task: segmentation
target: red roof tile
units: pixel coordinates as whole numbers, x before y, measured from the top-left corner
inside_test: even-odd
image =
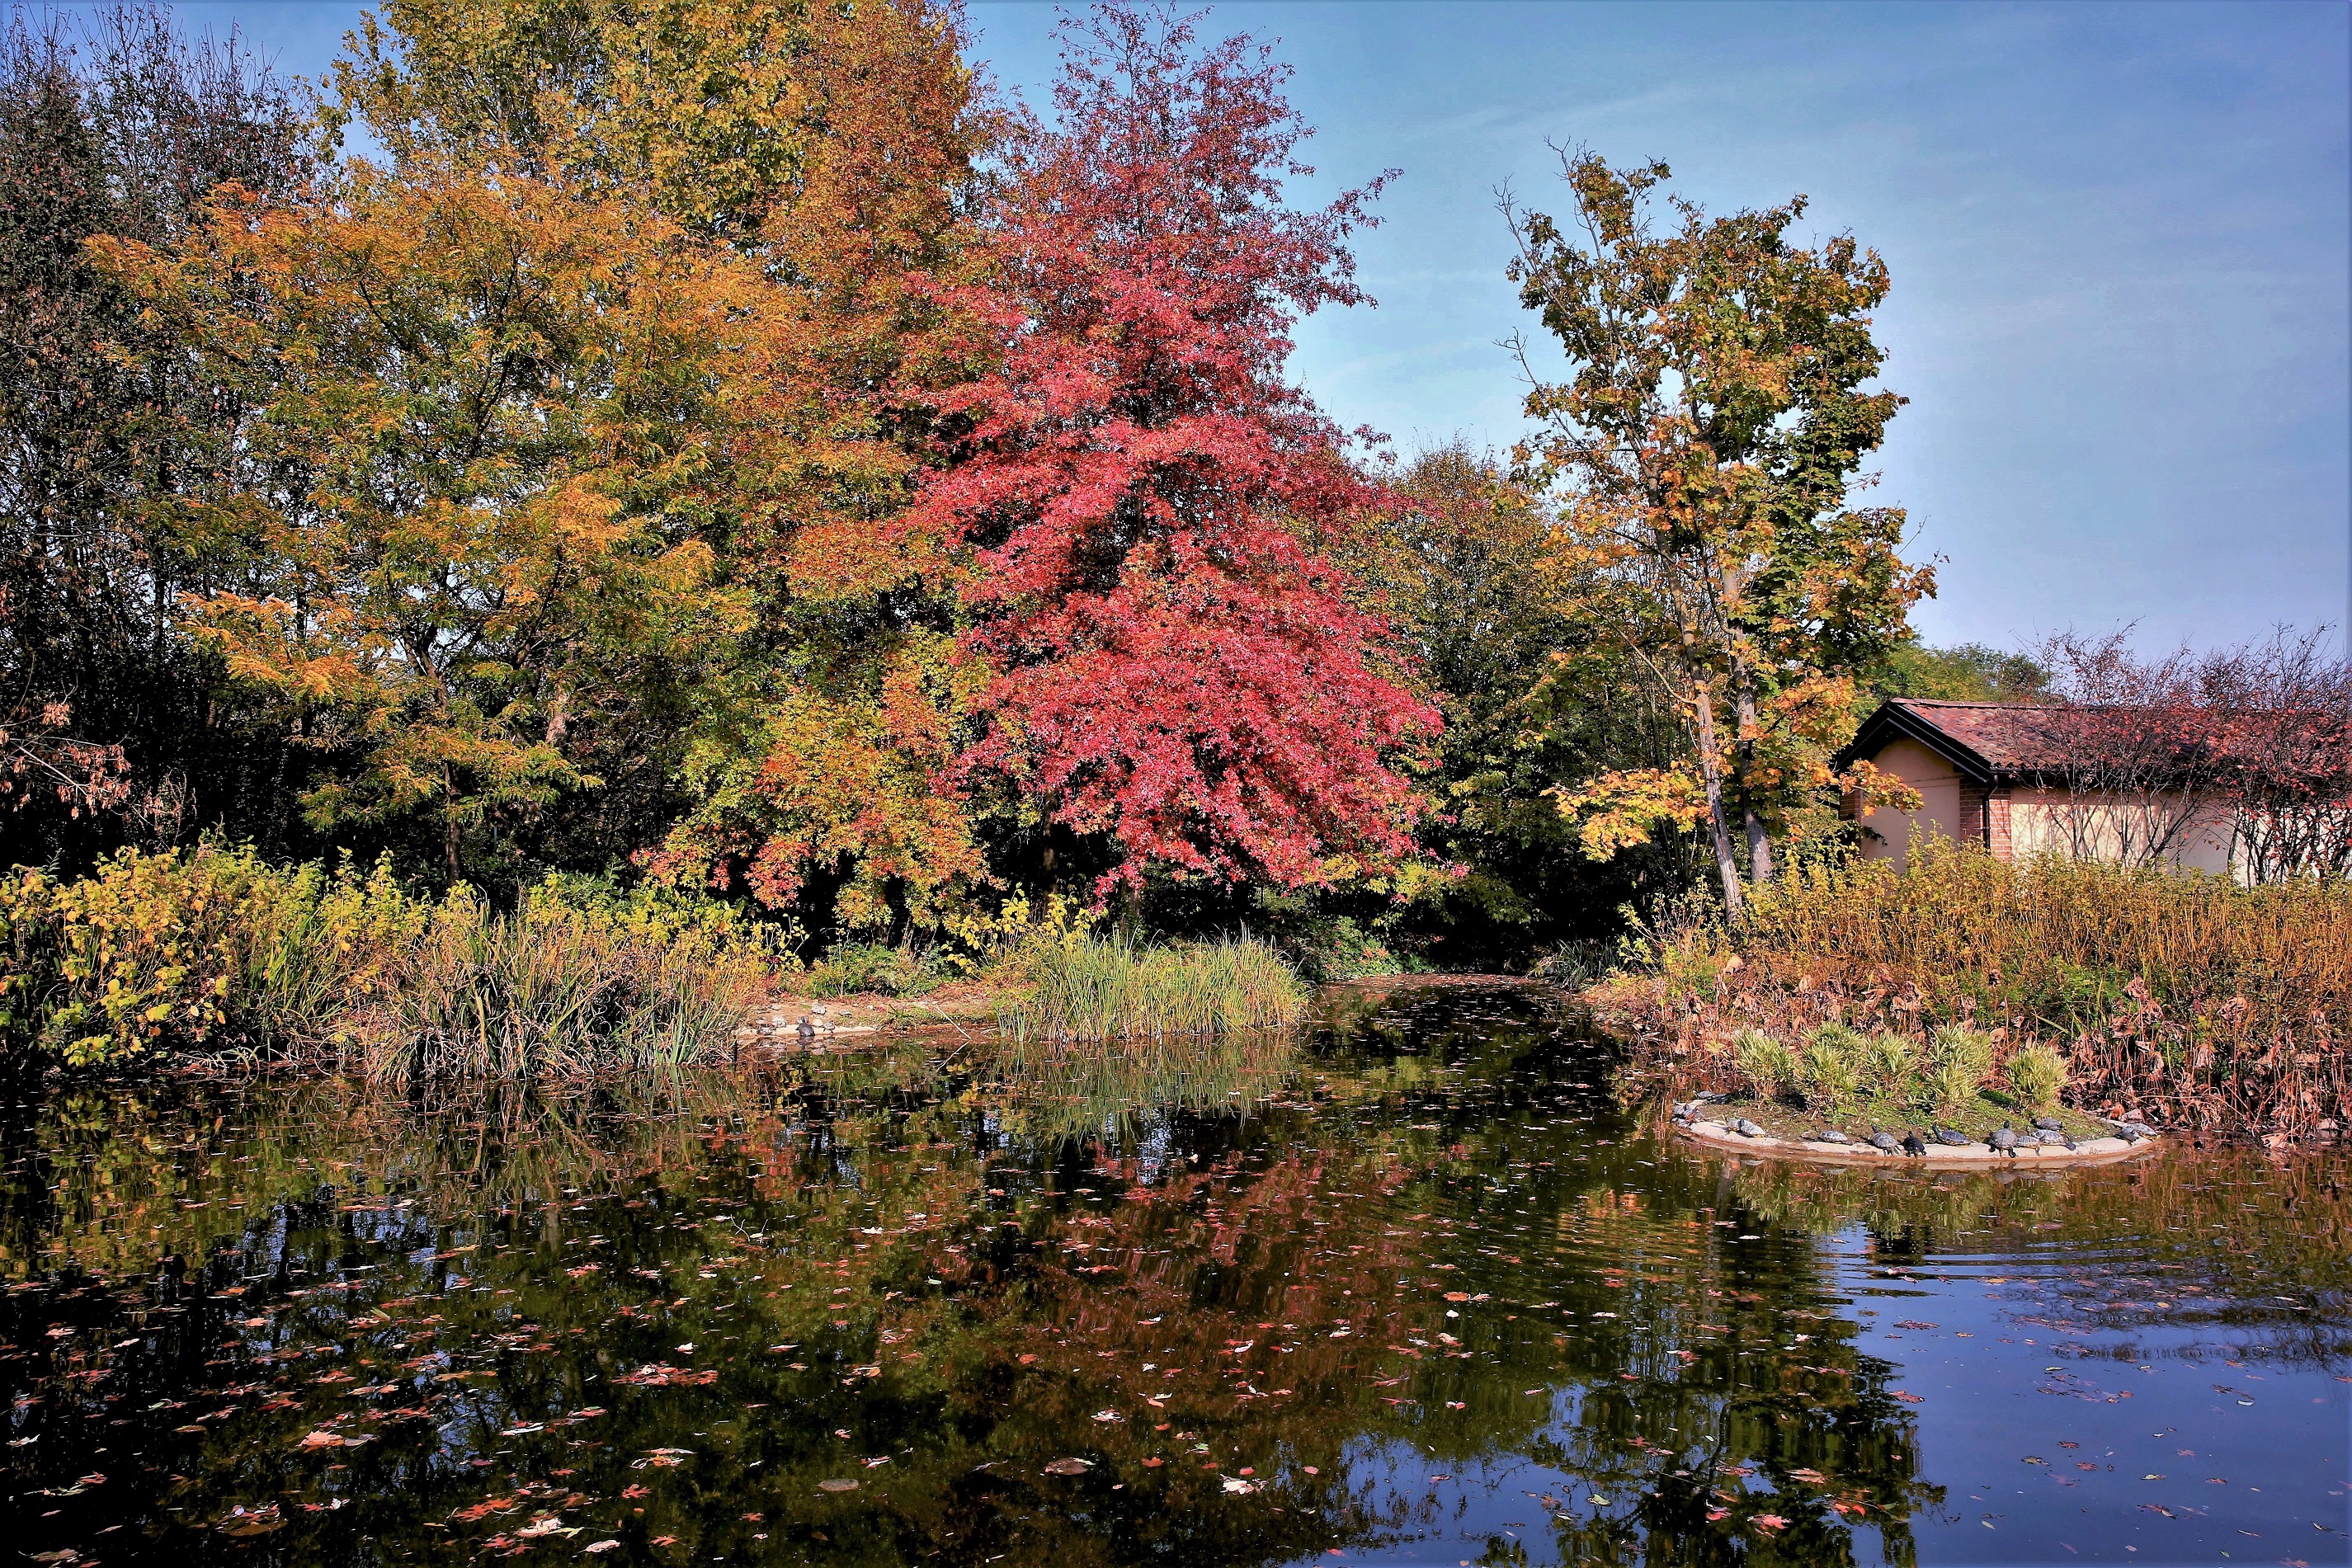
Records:
[[[2063,706],[2038,704],[1945,701],[1906,698],[1890,704],[1903,708],[1932,728],[1963,744],[1997,771],[2008,772],[2061,768],[2068,759],[2070,733],[2079,712]]]

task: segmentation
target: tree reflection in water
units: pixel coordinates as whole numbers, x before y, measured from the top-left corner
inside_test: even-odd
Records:
[[[2107,1205],[2148,1202],[2092,1178],[1966,1188],[1722,1165],[1663,1149],[1607,1097],[1607,1060],[1531,991],[1341,996],[1311,1038],[1020,1056],[901,1046],[865,1058],[569,1092],[394,1101],[331,1082],[82,1090],[16,1107],[6,1122],[0,1373],[15,1400],[5,1479],[35,1552],[353,1562],[527,1551],[611,1562],[1276,1563],[1343,1552],[1690,1563],[1912,1560],[1911,1521],[1940,1502],[1887,1362],[1864,1353],[1823,1237],[1865,1223],[1888,1259],[1930,1255],[1953,1232],[2107,1223]],[[2227,1183],[2164,1176],[2186,1239]],[[2270,1188],[2305,1217],[2316,1193]]]

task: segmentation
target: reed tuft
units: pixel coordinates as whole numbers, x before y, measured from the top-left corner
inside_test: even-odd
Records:
[[[635,929],[610,910],[575,907],[552,897],[531,896],[511,915],[499,915],[462,890],[442,904],[427,934],[396,957],[382,1000],[354,1021],[363,1072],[373,1081],[402,1084],[417,1078],[478,1077],[515,1079],[583,1076],[604,1071],[682,1067],[723,1053],[762,985],[762,967],[695,933]]]
[[[1090,1040],[1166,1036],[1208,1036],[1293,1026],[1305,1015],[1308,988],[1274,946],[1255,937],[1159,946],[1137,946],[1115,937],[1079,934],[1038,943],[1013,961],[1024,992],[1000,1015],[1000,1026],[1014,1040]]]

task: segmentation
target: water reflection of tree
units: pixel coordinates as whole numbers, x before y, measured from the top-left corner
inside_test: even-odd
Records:
[[[1198,1069],[1183,1092],[1102,1077],[1066,1087],[1090,1135],[1074,1139],[1052,1084],[869,1061],[858,1082],[780,1071],[521,1099],[384,1101],[323,1085],[135,1107],[149,1153],[105,1165],[106,1147],[146,1148],[104,1112],[37,1133],[67,1192],[24,1233],[133,1277],[167,1249],[201,1260],[203,1292],[141,1343],[30,1377],[49,1391],[97,1365],[106,1375],[17,1418],[44,1437],[7,1461],[47,1486],[73,1476],[106,1416],[229,1385],[257,1388],[234,1415],[146,1453],[192,1482],[140,1526],[194,1549],[181,1522],[297,1497],[349,1507],[287,1516],[283,1556],[337,1561],[362,1541],[449,1542],[426,1529],[496,1495],[530,1499],[452,1530],[475,1542],[573,1494],[593,1517],[652,1448],[691,1446],[691,1487],[661,1487],[599,1526],[635,1544],[667,1533],[689,1557],[768,1555],[794,1545],[875,1560],[1266,1563],[1442,1528],[1418,1485],[1383,1485],[1356,1458],[1410,1450],[1448,1467],[1528,1458],[1576,1477],[1555,1529],[1570,1561],[1843,1561],[1856,1521],[1887,1531],[1895,1558],[1919,1493],[1910,1424],[1873,1364],[1832,1331],[1814,1254],[1795,1243],[1731,1258],[1706,1234],[1713,1192],[1608,1144],[1572,1150],[1535,1122],[1547,1036],[1498,999],[1456,1033],[1433,1030],[1407,1058],[1332,1040],[1288,1078],[1241,1061],[1245,1086]],[[305,1431],[336,1419],[374,1441],[339,1454],[339,1479],[286,1459]],[[356,1405],[321,1365],[395,1385]],[[646,1366],[714,1371],[710,1383],[646,1386]],[[1540,1263],[1550,1309],[1515,1298]],[[1054,1454],[1092,1461],[1075,1478],[1041,1471]],[[814,1482],[848,1473],[862,1489],[827,1498]]]

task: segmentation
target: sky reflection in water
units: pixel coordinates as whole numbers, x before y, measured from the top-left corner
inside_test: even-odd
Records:
[[[2181,1152],[2134,1166],[2011,1180],[1748,1165],[1666,1145],[1609,1100],[1606,1061],[1539,992],[1461,989],[1341,996],[1308,1040],[1238,1042],[1184,1059],[1135,1050],[982,1080],[908,1048],[832,1066],[539,1098],[400,1105],[335,1084],[77,1090],[6,1111],[0,1130],[0,1391],[12,1402],[0,1480],[15,1550],[46,1562],[372,1563],[500,1556],[597,1562],[923,1563],[2345,1562],[2352,1212],[2339,1156]]]

